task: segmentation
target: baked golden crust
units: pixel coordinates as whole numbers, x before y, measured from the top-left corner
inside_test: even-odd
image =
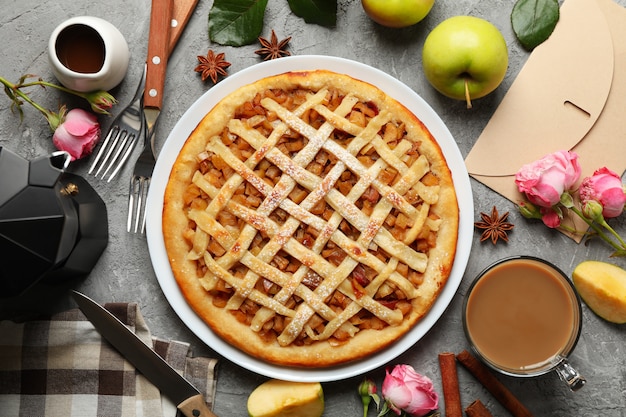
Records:
[[[187,302],[218,336],[252,356],[277,364],[306,367],[325,367],[361,359],[390,345],[409,331],[427,313],[448,279],[454,260],[458,231],[459,211],[450,171],[439,146],[425,127],[410,111],[376,87],[345,75],[322,70],[287,73],[266,78],[236,90],[211,109],[186,141],[173,166],[165,192],[163,218],[164,242],[175,278]]]

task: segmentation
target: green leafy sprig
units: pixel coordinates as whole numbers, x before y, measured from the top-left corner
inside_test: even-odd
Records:
[[[111,94],[105,91],[83,92],[75,91],[59,85],[44,81],[40,78],[34,81],[26,81],[37,76],[31,74],[21,76],[17,83],[13,83],[0,76],[0,84],[4,85],[4,90],[6,94],[12,102],[11,109],[18,112],[22,121],[23,117],[23,111],[22,107],[24,103],[28,103],[43,114],[47,121],[52,131],[55,131],[58,125],[63,122],[67,110],[65,106],[61,106],[59,112],[55,113],[43,107],[32,99],[23,89],[36,86],[53,88],[85,99],[90,105],[93,111],[100,114],[109,114],[109,109],[118,102]]]

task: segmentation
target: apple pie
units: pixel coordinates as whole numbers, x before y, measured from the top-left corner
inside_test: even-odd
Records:
[[[458,233],[459,211],[451,173],[441,149],[426,127],[406,108],[373,85],[342,74],[321,70],[284,73],[258,80],[229,94],[208,112],[183,145],[170,174],[164,197],[163,230],[165,245],[172,271],[187,302],[220,338],[256,358],[276,364],[301,367],[326,367],[361,359],[392,344],[408,332],[427,313],[445,285],[453,265]]]

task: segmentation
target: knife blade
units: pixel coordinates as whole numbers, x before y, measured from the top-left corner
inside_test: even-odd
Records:
[[[201,393],[174,369],[161,357],[111,313],[99,304],[87,296],[73,289],[72,296],[83,313],[101,335],[113,346],[138,370],[166,396],[177,404],[177,408],[187,417],[217,417],[206,404]]]
[[[148,45],[148,50],[146,62],[146,82],[144,94],[143,105],[144,115],[146,123],[146,139],[153,141],[154,128],[160,114],[163,101],[163,93],[166,73],[170,50],[170,37],[171,21],[174,0],[152,0]]]

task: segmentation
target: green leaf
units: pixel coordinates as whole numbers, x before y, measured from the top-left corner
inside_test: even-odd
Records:
[[[337,0],[288,0],[289,5],[293,13],[304,19],[306,23],[312,23],[328,27],[336,26],[337,6]]]
[[[239,46],[251,44],[257,40],[260,35],[263,28],[263,20],[268,0],[215,0],[209,14],[209,34],[210,40],[222,45]]]
[[[550,36],[559,20],[559,5],[557,0],[518,0],[514,6],[511,15],[511,21],[513,29],[518,39],[525,49],[530,51],[543,42]]]

